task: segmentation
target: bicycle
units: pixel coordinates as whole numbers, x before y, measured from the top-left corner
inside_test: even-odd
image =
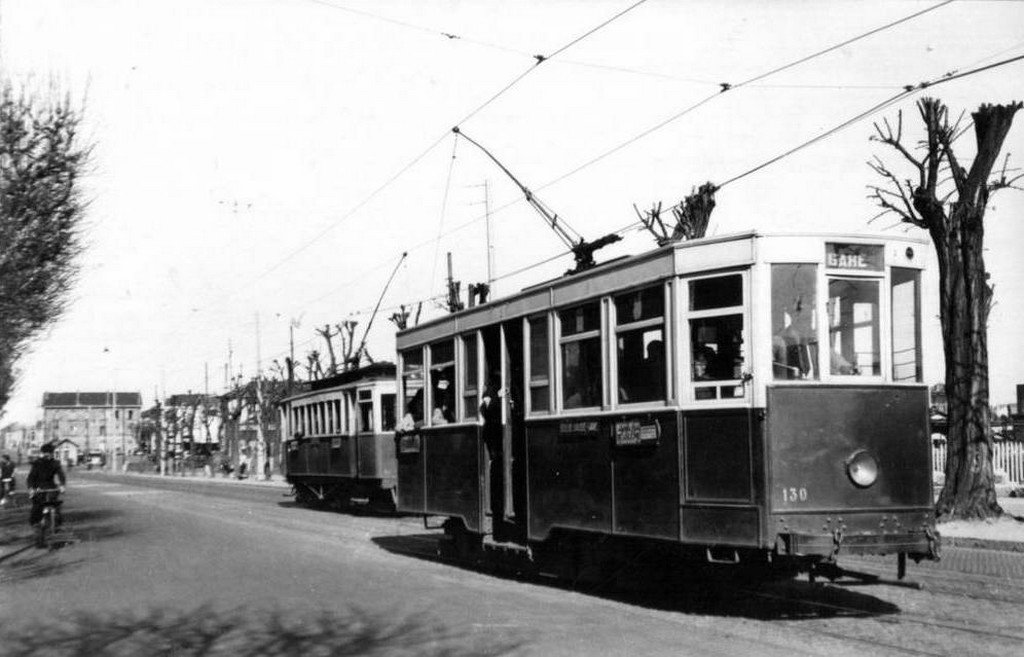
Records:
[[[38,495],[43,495],[42,500],[38,502],[42,507],[42,516],[36,527],[36,548],[48,548],[52,547],[53,536],[61,524],[60,507],[63,502],[59,499],[62,489],[58,488],[51,489],[35,489],[30,492],[30,497],[34,498]]]

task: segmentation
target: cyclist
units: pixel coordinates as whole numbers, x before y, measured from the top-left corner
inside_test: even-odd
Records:
[[[7,494],[15,489],[15,484],[14,473],[15,465],[11,460],[8,454],[3,454],[0,458],[0,499],[3,499]]]
[[[66,480],[64,472],[58,460],[54,459],[54,447],[52,443],[45,443],[40,449],[40,457],[34,461],[26,480],[26,485],[30,492],[35,492],[36,489],[56,489],[63,493]],[[29,519],[30,525],[35,526],[41,521],[44,507],[47,503],[47,495],[32,495],[32,506]],[[59,514],[57,518],[59,523]]]

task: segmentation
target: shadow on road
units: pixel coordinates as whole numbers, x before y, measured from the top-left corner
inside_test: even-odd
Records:
[[[3,644],[4,654],[13,657],[35,657],[151,655],[157,654],[191,657],[222,655],[298,656],[359,655],[402,655],[459,657],[473,655],[493,656],[519,654],[524,643],[517,640],[504,642],[492,636],[467,636],[430,622],[418,615],[401,618],[372,614],[358,609],[302,614],[273,611],[256,611],[242,607],[222,612],[205,605],[194,609],[174,610],[165,608],[98,613],[80,613],[65,617],[49,618],[5,633]]]
[[[439,558],[434,547],[438,534],[373,537],[372,541],[386,551],[417,559],[432,561],[475,572],[483,572],[496,578],[522,580],[633,605],[665,611],[764,620],[790,620],[877,616],[899,613],[900,607],[873,596],[831,585],[815,585],[793,579],[781,579],[740,570],[734,566],[712,566],[702,563],[690,564],[680,560],[645,561],[642,555],[635,563],[583,573],[575,579],[553,579],[538,574],[538,568],[509,568],[507,563],[485,560],[474,563],[452,562]]]

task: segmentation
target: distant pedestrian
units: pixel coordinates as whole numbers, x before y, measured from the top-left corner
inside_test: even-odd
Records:
[[[0,500],[8,493],[15,489],[15,479],[14,475],[15,465],[11,460],[8,454],[3,454],[0,458]]]

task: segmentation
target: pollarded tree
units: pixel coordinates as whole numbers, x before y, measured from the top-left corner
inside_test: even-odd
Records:
[[[77,257],[81,250],[79,231],[85,207],[81,193],[81,178],[88,159],[89,147],[83,144],[79,135],[80,115],[67,98],[43,100],[29,93],[15,91],[8,83],[0,82],[0,411],[9,399],[16,381],[16,363],[34,337],[57,320],[65,309],[78,270]]]
[[[990,429],[987,324],[993,296],[984,261],[984,218],[991,192],[1013,186],[1022,176],[1007,177],[1005,159],[1001,172],[992,177],[1004,142],[1021,102],[1004,105],[983,105],[971,115],[976,141],[976,155],[968,168],[954,154],[954,142],[972,126],[960,127],[961,119],[951,124],[946,106],[937,99],[922,99],[917,105],[927,134],[915,148],[908,148],[903,142],[901,114],[894,129],[889,120],[875,126],[877,134],[871,138],[893,148],[913,167],[915,174],[910,179],[897,175],[877,157],[870,165],[888,184],[872,187],[872,196],[885,213],[895,213],[903,221],[928,231],[939,261],[940,313],[945,359],[945,384],[948,406],[948,454],[945,470],[945,483],[937,503],[937,514],[941,519],[994,517],[1003,513],[996,499],[992,461],[992,439]]]

